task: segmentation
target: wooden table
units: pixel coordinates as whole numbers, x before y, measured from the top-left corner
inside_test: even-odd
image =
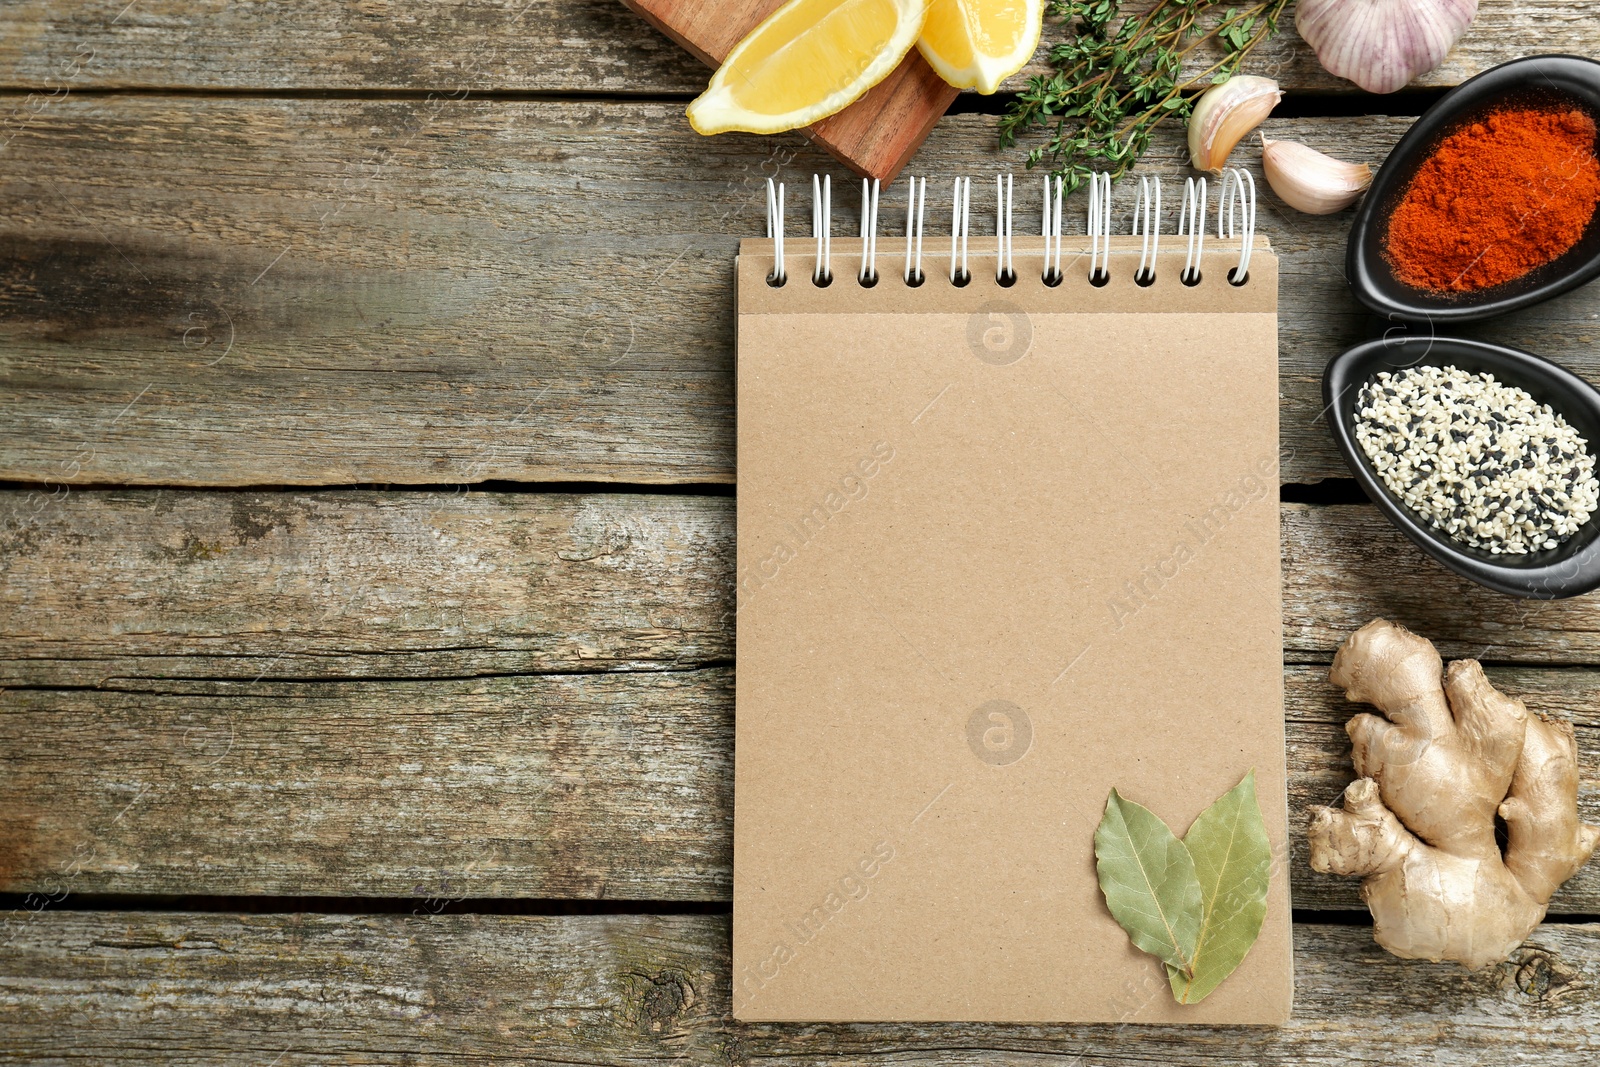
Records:
[[[0,9],[0,270],[0,562],[0,1050],[5,1062],[254,1064],[487,1062],[865,1064],[1594,1063],[1600,1052],[1600,864],[1590,864],[1553,902],[1551,919],[1509,963],[1482,973],[1396,960],[1375,947],[1353,883],[1311,874],[1298,840],[1292,860],[1298,993],[1294,1023],[1279,1031],[1092,1027],[733,1025],[728,1014],[733,633],[731,258],[737,238],[760,231],[762,179],[841,171],[797,136],[695,138],[680,115],[706,73],[623,9],[602,0],[80,0],[12,0]],[[1285,654],[1293,821],[1349,781],[1342,697],[1324,681],[1329,654],[1351,629],[1381,613],[1489,663],[1496,682],[1578,723],[1585,817],[1600,822],[1600,600],[1522,604],[1477,590],[1425,561],[1352,490],[1319,420],[1319,373],[1329,355],[1374,331],[1339,278],[1347,217],[1300,217],[1266,197],[1262,228],[1282,254]],[[1429,95],[1352,96],[1288,33],[1259,59],[1291,92],[1266,132],[1378,163]],[[1585,0],[1484,0],[1477,28],[1425,86],[1446,86],[1499,60],[1541,51],[1600,52],[1600,26]],[[1600,287],[1471,331],[1538,350],[1599,379]],[[943,121],[910,170],[942,183],[1017,165],[993,147],[993,117],[972,101]],[[1159,139],[1145,170],[1182,174],[1176,134]],[[884,228],[900,233],[892,188]],[[838,197],[841,233],[854,197]]]

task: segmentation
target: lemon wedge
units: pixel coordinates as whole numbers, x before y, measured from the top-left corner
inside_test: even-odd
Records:
[[[739,42],[714,74],[705,92],[687,107],[691,126],[702,135],[737,130],[758,133],[774,133],[805,126],[842,110],[889,74],[912,48],[922,28],[928,0],[789,0]]]
[[[946,82],[956,88],[974,88],[981,94],[994,94],[1003,80],[1025,67],[1039,43],[1043,18],[1043,0],[932,0],[917,46],[929,63]]]

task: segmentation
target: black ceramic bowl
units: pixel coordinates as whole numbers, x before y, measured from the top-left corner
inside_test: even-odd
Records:
[[[1542,302],[1600,276],[1600,211],[1574,248],[1548,264],[1502,285],[1467,293],[1439,293],[1415,288],[1399,280],[1383,253],[1389,219],[1417,171],[1444,138],[1493,109],[1508,105],[1579,107],[1600,122],[1600,62],[1572,56],[1552,55],[1519,59],[1495,67],[1453,89],[1423,115],[1402,138],[1383,165],[1354,220],[1347,247],[1346,276],[1357,298],[1372,310],[1391,319],[1442,324],[1483,319]]]
[[[1557,549],[1520,555],[1497,555],[1468,547],[1435,530],[1390,493],[1355,439],[1355,408],[1360,388],[1378,373],[1422,365],[1454,366],[1468,372],[1493,374],[1498,381],[1524,389],[1538,402],[1546,403],[1579,431],[1593,455],[1600,446],[1600,394],[1588,382],[1537,356],[1511,348],[1463,339],[1414,337],[1366,342],[1332,359],[1325,372],[1323,389],[1326,414],[1339,450],[1366,493],[1395,526],[1442,565],[1489,588],[1514,596],[1532,599],[1560,599],[1584,594],[1600,586],[1600,512]]]

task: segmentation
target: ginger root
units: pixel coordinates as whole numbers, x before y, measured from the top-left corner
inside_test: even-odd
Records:
[[[1347,724],[1358,780],[1345,789],[1343,810],[1314,806],[1308,828],[1311,866],[1319,872],[1362,876],[1362,895],[1373,916],[1375,941],[1398,957],[1455,961],[1473,970],[1503,961],[1543,919],[1552,893],[1586,863],[1600,838],[1600,828],[1578,821],[1576,744],[1570,723],[1529,714],[1522,701],[1504,696],[1488,682],[1477,660],[1454,661],[1446,672],[1432,643],[1380,618],[1351,635],[1336,654],[1329,677],[1351,700],[1375,705],[1384,715],[1358,714]],[[1494,830],[1496,813],[1505,821],[1507,843],[1503,855]]]

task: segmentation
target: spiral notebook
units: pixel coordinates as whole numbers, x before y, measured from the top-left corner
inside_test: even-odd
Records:
[[[1288,1018],[1292,996],[1278,522],[1277,259],[1253,230],[1253,202],[1237,184],[1218,200],[1191,184],[1174,222],[1149,185],[1122,203],[1096,182],[1087,236],[1060,237],[1061,209],[1035,188],[1040,237],[1014,237],[1005,184],[996,189],[993,236],[878,235],[874,198],[865,196],[860,239],[786,236],[742,242],[737,262],[738,549],[733,991],[735,1017],[748,1020],[1277,1024]],[[1178,833],[1253,767],[1275,856],[1266,926],[1243,964],[1200,1005],[1175,1005],[1161,963],[1134,948],[1102,903],[1092,838],[1111,788],[1153,809]],[[950,229],[971,231],[973,193],[957,184]],[[1201,237],[1216,214],[1233,238]]]

